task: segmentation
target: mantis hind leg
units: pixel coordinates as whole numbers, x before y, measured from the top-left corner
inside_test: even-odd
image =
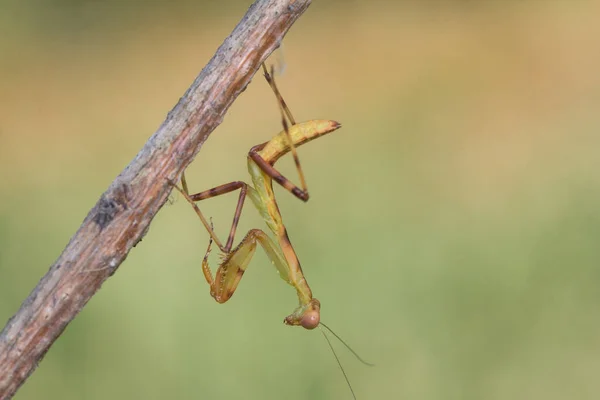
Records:
[[[292,183],[290,180],[282,175],[270,164],[263,159],[257,152],[257,145],[251,149],[249,155],[261,168],[268,175],[274,180],[299,199],[306,202],[309,198],[308,190],[304,174],[300,162],[295,145],[290,134],[289,126],[286,115],[292,125],[297,125],[287,104],[283,98],[275,82],[273,71],[273,67],[271,67],[271,73],[269,73],[264,63],[262,65],[264,76],[274,93],[277,99],[281,116],[281,120],[294,161],[299,176],[301,188]]]
[[[291,111],[284,100],[277,87],[274,78],[273,67],[271,67],[271,73],[269,73],[267,69],[265,64],[263,62],[262,67],[264,76],[274,93],[283,111],[288,118],[291,124],[295,125],[296,123]]]

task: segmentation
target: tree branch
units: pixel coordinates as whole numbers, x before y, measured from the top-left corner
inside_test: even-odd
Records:
[[[209,135],[221,122],[228,108],[249,83],[259,66],[278,45],[291,26],[310,4],[312,0],[257,0],[231,34],[224,42],[159,128],[134,159],[113,182],[89,213],[62,253],[0,333],[0,399],[10,398],[34,370],[50,347],[108,277],[114,273],[130,251],[145,235],[153,218],[166,201],[172,189],[169,180],[176,182]]]

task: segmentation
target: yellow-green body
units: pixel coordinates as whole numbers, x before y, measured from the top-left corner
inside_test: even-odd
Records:
[[[308,200],[308,191],[300,189],[274,169],[273,165],[281,156],[314,139],[338,129],[341,125],[335,121],[323,120],[313,120],[289,126],[283,124],[285,129],[268,142],[251,149],[248,156],[248,168],[252,181],[252,185],[241,182],[234,182],[191,196],[187,192],[187,185],[182,178],[183,190],[175,186],[192,205],[211,236],[211,240],[202,265],[204,275],[210,286],[210,294],[219,304],[229,300],[235,291],[256,249],[256,245],[260,243],[277,270],[281,278],[296,289],[299,305],[294,312],[284,319],[284,323],[295,326],[302,326],[308,329],[316,328],[320,320],[320,302],[313,297],[311,290],[305,278],[299,261],[290,241],[276,202],[272,184],[274,180],[302,200]],[[230,237],[232,241],[241,207],[246,196],[250,197],[276,241],[260,229],[251,229],[234,250],[230,248],[230,244],[223,246],[214,232],[212,228],[195,203],[195,199],[200,200],[229,192],[238,188],[242,189]],[[213,240],[225,254],[213,280],[207,258]]]
[[[287,233],[273,191],[272,178],[261,169],[252,158],[248,156],[248,170],[253,182],[253,188],[249,190],[248,194],[268,227],[275,237],[279,238],[279,245],[287,265],[277,265],[281,263],[274,261],[281,278],[296,288],[298,293],[298,297],[301,305],[308,304],[312,298],[312,293],[305,279],[298,259],[287,237]],[[338,122],[326,120],[313,120],[290,126],[289,131],[290,138],[296,147],[300,146],[339,127]],[[263,159],[272,165],[282,156],[289,152],[290,148],[286,131],[282,131],[257,152]],[[276,249],[275,259],[281,259],[281,252]]]

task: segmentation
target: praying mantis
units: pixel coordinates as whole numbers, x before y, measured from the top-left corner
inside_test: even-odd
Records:
[[[252,147],[248,154],[247,162],[252,184],[239,181],[230,182],[195,194],[190,194],[184,173],[181,179],[181,188],[170,182],[191,205],[210,235],[208,247],[202,262],[202,269],[204,276],[210,287],[210,294],[219,304],[228,301],[234,294],[255,252],[258,243],[260,244],[284,281],[295,288],[300,304],[283,321],[286,325],[302,327],[310,331],[321,324],[337,338],[364,364],[371,365],[363,360],[338,336],[320,320],[320,302],[314,297],[302,270],[299,259],[291,243],[276,201],[273,189],[273,180],[297,198],[305,202],[310,199],[303,171],[296,151],[297,147],[339,129],[342,124],[331,120],[313,120],[297,123],[278,89],[274,79],[273,67],[270,74],[263,62],[262,67],[265,78],[277,98],[283,130],[269,141]],[[196,202],[230,193],[239,190],[239,196],[228,238],[224,246],[217,236],[211,224],[203,215]],[[233,245],[236,231],[245,201],[249,197],[277,242],[261,229],[251,229],[234,249]],[[297,186],[275,169],[274,164],[288,152],[292,154],[299,177],[301,187]],[[207,262],[213,241],[223,253],[223,257],[214,277]],[[335,357],[355,399],[352,388],[337,356],[334,351]],[[324,332],[323,333],[331,349],[334,349]]]

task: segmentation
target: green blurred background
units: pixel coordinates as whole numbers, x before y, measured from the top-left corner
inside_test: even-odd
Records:
[[[312,289],[322,303],[322,318],[377,367],[360,366],[339,344],[334,342],[359,399],[597,399],[600,395],[600,244],[600,134],[600,3],[588,1],[396,1],[316,1],[287,35],[283,52],[287,69],[278,82],[297,119],[329,118],[343,122],[342,129],[299,150],[311,192],[311,201],[304,205],[279,189],[280,208]],[[0,1],[0,321],[8,320],[58,255],[108,184],[133,158],[245,12],[250,1],[27,1]],[[17,399],[197,398],[220,399],[351,399],[351,395],[321,334],[283,326],[281,320],[296,306],[295,292],[279,279],[262,251],[258,251],[236,295],[222,306],[211,299],[199,265],[209,236],[182,198],[172,195],[173,201],[161,210],[144,239],[59,339],[17,395]],[[187,172],[192,191],[247,177],[246,150],[281,130],[276,104],[267,84],[258,76],[235,103]],[[201,203],[222,236],[227,232],[237,197],[233,195]],[[254,210],[247,206],[239,231],[264,226]],[[281,160],[282,169],[294,177],[291,160]]]

